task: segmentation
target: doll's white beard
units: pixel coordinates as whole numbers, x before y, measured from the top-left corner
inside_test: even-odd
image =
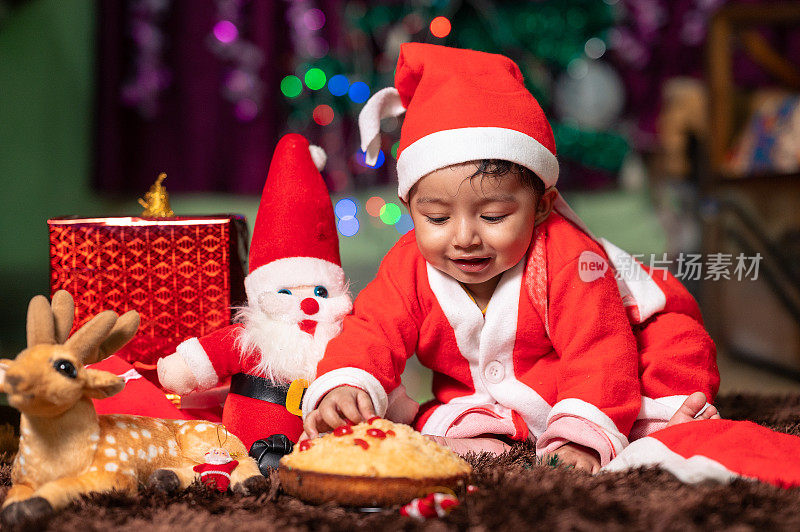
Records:
[[[257,373],[274,381],[284,381],[289,382],[299,378],[304,378],[310,382],[315,376],[317,364],[324,354],[327,343],[341,331],[343,317],[352,309],[352,302],[347,294],[320,300],[320,310],[310,317],[300,310],[300,298],[278,294],[265,294],[255,305],[250,302],[238,311],[236,318],[244,324],[243,332],[238,336],[237,343],[243,360],[247,357],[260,355],[255,369]],[[301,330],[298,323],[307,318],[318,322],[313,336]]]

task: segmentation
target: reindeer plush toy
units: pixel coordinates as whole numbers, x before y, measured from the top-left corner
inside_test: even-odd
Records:
[[[211,422],[169,420],[127,415],[98,416],[90,399],[110,397],[123,389],[124,379],[111,373],[84,367],[114,353],[135,335],[139,321],[138,313],[131,311],[118,318],[113,311],[101,312],[67,339],[74,317],[74,301],[66,291],[59,291],[53,296],[52,307],[44,296],[35,296],[30,303],[27,320],[27,348],[14,359],[0,361],[0,390],[7,394],[9,403],[21,412],[19,452],[13,464],[11,476],[13,483],[4,502],[0,518],[7,527],[44,519],[84,493],[115,490],[134,492],[140,483],[148,483],[167,492],[187,487],[198,476],[193,467],[206,461],[203,456],[212,449],[222,447],[240,463],[229,475],[233,490],[245,492],[250,479],[261,478],[257,465],[238,438]]]

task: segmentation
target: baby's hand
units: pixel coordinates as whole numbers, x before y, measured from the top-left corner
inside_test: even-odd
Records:
[[[319,403],[316,409],[309,413],[304,420],[304,435],[309,438],[314,438],[322,432],[328,432],[339,426],[346,424],[348,420],[353,423],[365,421],[375,416],[374,406],[369,395],[361,389],[345,385],[337,387],[326,394]]]
[[[597,452],[587,447],[573,443],[566,443],[549,454],[544,457],[545,461],[550,460],[555,455],[558,459],[558,465],[573,466],[577,469],[586,471],[593,474],[598,472],[600,468],[600,460]]]

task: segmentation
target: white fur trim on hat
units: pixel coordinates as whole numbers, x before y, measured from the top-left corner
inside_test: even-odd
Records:
[[[367,102],[359,113],[359,127],[361,139],[361,148],[365,153],[365,161],[367,165],[374,166],[377,161],[380,144],[380,122],[383,118],[400,116],[406,110],[402,103],[397,89],[393,87],[387,87],[375,93]]]
[[[657,466],[668,471],[685,483],[695,483],[708,480],[713,480],[721,482],[728,482],[740,476],[713,459],[701,455],[697,455],[687,458],[673,451],[660,441],[652,437],[644,437],[632,443],[614,459],[601,469],[602,472],[616,472],[640,467]]]
[[[273,261],[258,268],[247,276],[244,281],[247,296],[249,301],[256,302],[259,295],[268,291],[273,292],[283,288],[306,285],[324,285],[334,296],[345,292],[347,285],[344,271],[340,266],[323,259],[312,257],[289,257]]]
[[[551,187],[557,182],[559,169],[555,155],[537,140],[524,133],[511,129],[495,127],[469,127],[435,132],[416,141],[404,149],[398,158],[397,165],[399,183],[398,194],[404,201],[408,199],[408,192],[419,179],[431,172],[451,165],[475,160],[490,159],[502,159],[522,165],[533,171],[544,183],[546,187]]]
[[[319,146],[315,145],[310,145],[309,150],[313,161],[318,171],[322,171],[326,164],[327,160],[327,155],[323,148]]]

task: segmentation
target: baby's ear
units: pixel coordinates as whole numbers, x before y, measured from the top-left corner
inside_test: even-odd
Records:
[[[85,369],[86,373],[86,383],[84,389],[85,396],[95,399],[104,399],[112,396],[122,391],[125,385],[124,379],[112,373],[105,371],[93,369]]]
[[[3,358],[0,362],[0,393],[5,393],[4,386],[5,375],[11,361]]]

